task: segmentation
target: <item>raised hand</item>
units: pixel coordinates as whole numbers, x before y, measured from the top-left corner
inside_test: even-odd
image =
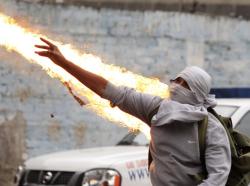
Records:
[[[108,82],[107,80],[100,76],[91,72],[87,71],[79,66],[66,59],[60,51],[57,46],[52,43],[44,38],[39,38],[46,44],[42,45],[35,45],[36,48],[43,49],[42,51],[36,51],[35,53],[41,56],[46,57],[50,59],[56,64],[61,67],[77,79],[83,84],[99,95],[101,96]],[[79,104],[83,104],[85,103],[81,103]],[[76,100],[79,101],[81,100]]]
[[[46,57],[50,59],[56,64],[60,66],[66,65],[67,61],[56,45],[55,45],[49,41],[43,38],[39,38],[46,44],[44,45],[35,45],[35,47],[41,49],[45,49],[41,51],[36,51],[35,53],[41,56]]]

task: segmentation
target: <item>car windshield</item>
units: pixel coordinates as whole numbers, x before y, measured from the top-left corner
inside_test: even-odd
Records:
[[[130,133],[125,136],[117,145],[128,145],[143,146],[147,146],[149,145],[149,141],[144,134],[140,132],[135,132],[137,133]],[[215,109],[217,113],[227,117],[231,117],[233,114],[238,108],[237,106],[225,105],[217,105]]]
[[[231,117],[235,112],[238,108],[237,106],[225,105],[219,105],[215,107],[215,109],[217,113],[226,117]]]
[[[143,133],[139,132],[135,133],[130,133],[125,136],[117,145],[128,145],[143,146],[147,146],[149,145],[149,141]]]

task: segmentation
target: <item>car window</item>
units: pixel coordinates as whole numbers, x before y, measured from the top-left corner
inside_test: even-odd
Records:
[[[247,112],[242,118],[239,123],[236,127],[236,129],[240,131],[242,133],[248,136],[250,136],[250,112]]]
[[[239,107],[235,106],[225,105],[217,105],[215,108],[216,112],[221,115],[227,117],[231,117],[233,114]]]
[[[145,145],[143,146],[148,145],[149,145],[149,141],[143,133],[140,133],[134,138],[134,142],[138,144],[139,145]]]
[[[149,141],[143,133],[139,132],[135,133],[128,133],[120,142],[119,141],[117,145],[134,145],[145,146],[149,144]]]

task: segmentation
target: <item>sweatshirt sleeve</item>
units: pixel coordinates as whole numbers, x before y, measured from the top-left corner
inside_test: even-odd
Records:
[[[104,93],[102,97],[109,100],[110,101],[112,106],[117,106],[122,110],[140,119],[144,122],[150,125],[149,116],[150,112],[160,105],[162,98],[148,94],[138,92],[131,88],[126,87],[122,86],[116,86],[110,83],[108,83],[104,91]]]
[[[208,178],[202,182],[199,186],[225,186],[230,172],[231,166],[231,154],[229,141],[225,130],[223,127],[215,117],[211,114],[209,114],[209,118],[207,131],[206,138],[206,148],[205,157],[206,167],[208,174]]]

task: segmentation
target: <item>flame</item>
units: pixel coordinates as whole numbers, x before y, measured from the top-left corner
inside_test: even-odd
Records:
[[[31,62],[39,65],[53,78],[57,78],[63,82],[69,82],[72,89],[80,95],[86,97],[89,101],[88,107],[101,116],[109,120],[134,130],[141,130],[149,139],[149,127],[141,121],[121,111],[117,108],[111,108],[109,102],[101,98],[83,85],[72,76],[60,67],[51,62],[50,60],[39,56],[34,53],[34,45],[40,42],[39,38],[42,37],[47,38],[46,36],[29,31],[27,28],[24,28],[17,24],[15,20],[7,16],[0,13],[0,46],[4,47],[8,50],[15,51]],[[122,85],[132,87],[141,92],[148,93],[164,97],[168,97],[168,86],[162,83],[158,80],[154,78],[152,79],[135,74],[123,68],[117,66],[104,64],[99,57],[89,54],[82,54],[70,45],[64,45],[58,41],[49,40],[56,44],[65,56],[80,67],[92,72],[100,75],[107,79],[115,85]]]

